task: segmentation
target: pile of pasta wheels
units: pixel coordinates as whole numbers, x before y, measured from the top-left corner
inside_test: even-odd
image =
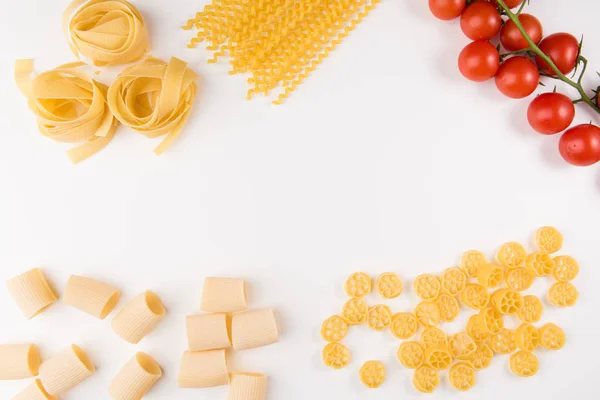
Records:
[[[267,378],[264,374],[244,372],[230,372],[227,367],[226,354],[227,349],[242,350],[259,347],[278,342],[279,336],[273,311],[269,309],[247,311],[245,280],[235,278],[206,278],[200,308],[208,314],[189,315],[186,319],[186,327],[189,349],[183,353],[177,385],[182,388],[203,388],[230,384],[228,400],[266,400]],[[35,344],[0,344],[0,380],[36,378],[12,400],[54,400],[93,375],[96,367],[82,348],[73,344],[54,356],[42,362],[39,349]],[[153,330],[166,314],[166,309],[158,296],[150,290],[135,297],[122,307],[111,322],[112,329],[121,339],[136,345]],[[63,298],[64,303],[99,319],[105,319],[116,307],[120,298],[120,290],[106,283],[87,277],[72,275],[68,280]],[[113,400],[140,400],[162,376],[162,368],[150,355],[138,351],[117,373],[107,390]],[[11,296],[26,318],[32,319],[57,301],[58,296],[40,269],[32,269],[7,281],[6,286]]]
[[[157,155],[161,154],[177,137],[188,119],[196,95],[198,75],[187,67],[187,63],[174,57],[167,62],[146,55],[150,48],[147,29],[142,15],[137,8],[125,0],[74,0],[66,9],[63,16],[63,29],[69,45],[76,57],[96,66],[120,65],[135,62],[139,63],[123,70],[111,85],[107,86],[93,79],[81,69],[88,64],[82,61],[65,64],[31,78],[34,64],[32,59],[17,60],[15,67],[15,78],[17,85],[28,101],[28,106],[35,116],[40,132],[45,136],[58,142],[79,144],[66,153],[73,163],[77,163],[98,152],[111,142],[118,125],[122,124],[150,138],[165,136],[163,140],[154,150]]]
[[[194,28],[198,31],[187,46],[193,48],[200,42],[207,42],[207,49],[214,52],[214,57],[208,63],[215,63],[222,56],[229,56],[230,74],[247,73],[253,75],[248,79],[249,87],[247,98],[260,93],[267,95],[274,89],[279,89],[279,93],[273,103],[279,104],[292,93],[369,13],[381,0],[276,0],[254,1],[237,0],[231,1],[213,0],[182,27],[187,30]]]
[[[494,261],[488,261],[482,251],[470,250],[462,255],[460,266],[446,269],[441,275],[423,274],[416,277],[413,283],[414,292],[421,300],[412,311],[395,313],[385,304],[368,306],[363,297],[372,291],[372,281],[370,276],[362,272],[351,274],[345,284],[345,291],[350,298],[343,307],[341,313],[324,320],[320,336],[329,343],[322,350],[323,363],[334,369],[340,369],[350,364],[351,352],[341,342],[347,334],[350,326],[364,324],[376,331],[390,330],[393,336],[403,341],[397,349],[397,358],[404,367],[414,370],[412,381],[417,391],[430,394],[440,385],[440,371],[449,370],[448,379],[452,387],[460,391],[467,391],[475,385],[477,372],[490,366],[494,355],[510,354],[509,368],[516,376],[527,377],[535,375],[540,367],[534,351],[538,349],[559,350],[566,344],[565,332],[557,324],[547,323],[539,327],[533,326],[542,319],[543,305],[539,297],[521,293],[530,288],[535,278],[551,277],[554,281],[547,294],[548,302],[557,307],[569,307],[575,305],[579,293],[571,281],[579,274],[579,264],[569,255],[553,255],[562,248],[563,236],[555,227],[541,227],[535,234],[536,251],[528,254],[524,246],[515,242],[504,243],[498,250]],[[359,371],[360,380],[369,388],[377,388],[383,384],[386,376],[386,366],[380,361],[373,360],[365,362]],[[396,298],[403,292],[404,283],[395,273],[381,274],[375,281],[376,292],[384,299]],[[441,323],[454,321],[462,308],[474,310],[462,332],[448,334],[438,327]],[[518,318],[519,325],[515,330],[504,327],[505,318]]]

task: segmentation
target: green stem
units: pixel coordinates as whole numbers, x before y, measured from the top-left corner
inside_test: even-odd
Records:
[[[551,77],[562,81],[577,90],[581,97],[578,101],[582,101],[589,105],[593,109],[600,114],[600,109],[590,98],[586,93],[581,84],[581,81],[587,65],[587,61],[584,57],[580,56],[577,62],[584,62],[583,70],[577,82],[573,81],[564,75],[558,68],[548,55],[545,54],[532,40],[521,23],[517,14],[513,13],[503,0],[497,0],[497,2],[505,12],[507,16],[517,27],[529,45],[529,50],[535,53],[540,58],[545,61],[550,68],[556,75],[556,77],[552,76]]]

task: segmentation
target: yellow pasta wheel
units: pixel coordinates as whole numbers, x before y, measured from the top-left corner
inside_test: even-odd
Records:
[[[357,325],[365,322],[366,320],[368,309],[368,305],[360,298],[352,298],[346,302],[342,310],[342,317],[346,320],[349,325]]]
[[[407,341],[400,344],[397,353],[397,357],[400,362],[406,367],[411,369],[415,369],[419,367],[424,363],[425,359],[425,350],[418,342],[414,341]]]
[[[506,315],[515,313],[524,306],[523,299],[522,295],[518,292],[514,290],[506,289],[500,289],[491,294],[491,302],[494,307],[502,314]]]
[[[500,331],[504,327],[504,323],[502,315],[495,308],[491,307],[485,307],[477,316],[479,325],[484,334],[494,334]]]
[[[469,319],[467,323],[466,330],[470,337],[477,343],[479,343],[483,341],[489,336],[489,332],[484,331],[480,324],[480,318],[476,315],[472,315]]]
[[[335,369],[340,369],[348,365],[350,361],[350,352],[345,346],[337,342],[327,343],[322,352],[322,356],[324,364],[329,367]]]
[[[380,361],[366,361],[363,365],[359,371],[360,378],[364,385],[370,388],[377,388],[381,386],[385,380],[386,374],[386,370],[384,364]]]
[[[487,343],[478,343],[477,348],[475,352],[469,361],[475,370],[481,370],[486,368],[490,366],[494,353],[493,351]]]
[[[452,267],[445,270],[441,277],[441,281],[442,291],[452,296],[458,295],[464,288],[467,282],[467,274],[460,269],[456,267]]]
[[[514,331],[505,328],[501,328],[498,332],[491,336],[490,342],[490,346],[493,351],[497,354],[508,354],[513,352],[516,348],[516,340]]]
[[[481,309],[488,305],[490,298],[487,288],[479,284],[471,283],[466,285],[464,289],[461,293],[461,302],[467,306],[473,309]]]
[[[403,287],[403,283],[397,275],[393,273],[384,273],[379,276],[376,281],[376,286],[377,290],[381,297],[385,299],[390,299],[398,297],[402,293]]]
[[[506,271],[505,281],[509,289],[518,291],[522,291],[530,288],[533,283],[534,277],[526,268],[522,267],[512,268]]]
[[[395,314],[392,318],[391,325],[391,329],[392,333],[396,338],[401,339],[408,339],[415,335],[418,329],[419,324],[414,314],[405,312]]]
[[[528,295],[523,297],[523,306],[517,311],[517,315],[521,321],[530,323],[533,322],[538,322],[541,318],[543,311],[543,306],[541,300],[537,297],[532,295]]]
[[[540,347],[550,350],[558,350],[565,346],[566,340],[566,336],[564,332],[561,328],[556,325],[552,323],[547,323],[539,329],[540,337]]]
[[[555,265],[555,260],[548,254],[539,252],[535,252],[528,255],[526,259],[526,267],[530,273],[534,276],[545,276],[551,274],[554,269]]]
[[[545,253],[554,253],[558,251],[562,248],[563,242],[563,236],[556,228],[548,226],[539,228],[536,232],[535,237],[536,245],[539,251]]]
[[[578,275],[579,269],[579,265],[575,259],[569,256],[558,256],[554,258],[555,266],[552,272],[553,277],[558,281],[563,282],[567,282],[572,280]]]
[[[441,294],[439,298],[435,301],[440,310],[441,320],[448,322],[453,322],[458,315],[460,311],[460,307],[458,301],[453,297],[447,294]]]
[[[462,391],[467,391],[475,385],[476,381],[476,375],[475,370],[469,363],[465,362],[460,362],[453,365],[449,372],[449,380],[451,385],[456,389]]]
[[[160,155],[178,136],[188,119],[196,96],[198,75],[187,67],[187,63],[173,56],[168,63],[153,57],[147,57],[141,62],[123,70],[109,88],[107,96],[108,105],[115,118],[125,125],[149,138],[155,138],[166,135],[160,144],[154,150],[155,154]]]
[[[520,244],[516,242],[509,242],[501,246],[496,255],[497,261],[502,265],[508,268],[514,268],[524,266],[525,261],[527,253],[524,247]]]
[[[415,307],[415,315],[418,321],[422,326],[427,327],[436,326],[440,322],[441,316],[440,310],[438,306],[435,302],[427,301],[423,301]]]
[[[428,366],[423,365],[416,369],[413,375],[412,381],[414,386],[419,392],[426,393],[432,393],[436,389],[440,382],[439,374],[436,370]]]
[[[502,281],[504,277],[504,270],[502,266],[495,264],[486,264],[481,266],[478,270],[477,281],[483,286],[489,288],[493,288],[499,285]]]
[[[461,260],[461,267],[470,278],[477,278],[478,274],[478,269],[482,266],[488,263],[485,256],[482,252],[475,250],[470,250],[463,253]]]
[[[569,307],[574,306],[577,301],[579,295],[577,290],[574,285],[569,282],[555,282],[551,287],[548,293],[548,298],[550,302],[554,305],[558,307]]]
[[[536,374],[539,368],[539,362],[536,356],[531,352],[521,350],[511,355],[509,364],[512,372],[521,377],[528,377],[532,376]]]
[[[345,288],[346,294],[350,297],[362,297],[366,295],[371,292],[371,278],[366,274],[361,272],[357,272],[349,276],[345,283]]]
[[[452,363],[453,358],[450,350],[446,347],[433,347],[425,350],[425,364],[437,370],[443,370],[449,368]]]
[[[425,348],[434,347],[443,347],[448,345],[448,339],[446,333],[440,329],[435,327],[426,327],[420,335],[419,341]]]
[[[344,319],[336,315],[329,318],[323,322],[321,329],[321,334],[322,338],[328,342],[338,342],[342,340],[346,335],[348,331],[348,325]]]
[[[423,274],[416,277],[413,284],[415,292],[420,299],[425,300],[435,300],[438,298],[441,291],[441,281],[435,276],[431,274]]]
[[[531,352],[535,350],[539,345],[540,339],[540,334],[537,328],[532,325],[527,323],[523,323],[517,329],[515,333],[515,338],[517,347],[522,350]]]
[[[92,60],[93,64],[97,66],[125,64],[140,60],[149,49],[148,34],[143,17],[136,7],[124,0],[74,0],[63,14],[63,27],[73,53],[78,57],[83,56]],[[71,14],[79,7],[79,8],[71,18]]]
[[[467,360],[471,358],[477,349],[477,345],[473,338],[472,338],[465,332],[460,332],[450,337],[449,342],[451,351],[453,356],[458,359],[463,360]]]
[[[15,79],[20,90],[28,99],[29,107],[35,116],[39,131],[42,135],[58,142],[67,143],[82,143],[66,152],[73,164],[82,161],[101,150],[111,141],[115,133],[117,122],[113,116],[106,101],[108,87],[92,79],[78,69],[86,64],[79,62],[65,64],[54,69],[40,74],[31,80],[30,76],[33,70],[33,60],[17,60],[15,67]]]
[[[380,331],[390,326],[392,318],[392,313],[389,307],[385,305],[377,305],[370,308],[367,313],[367,325],[371,328],[375,330]]]

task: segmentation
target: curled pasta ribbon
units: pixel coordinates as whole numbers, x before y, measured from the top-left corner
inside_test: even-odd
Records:
[[[125,0],[74,0],[63,13],[63,30],[76,57],[86,56],[97,66],[126,64],[140,60],[149,50],[149,36],[143,17],[137,8]]]
[[[181,131],[188,118],[196,95],[198,75],[187,67],[187,63],[174,57],[167,63],[153,57],[149,57],[140,63],[125,69],[117,78],[110,87],[108,91],[108,104],[114,116],[123,124],[151,138],[167,135],[154,151],[158,156],[171,144]]]
[[[72,143],[84,143],[67,151],[67,155],[73,163],[77,163],[89,157],[105,147],[113,139],[117,122],[111,113],[106,101],[107,87],[78,70],[85,63],[79,62],[66,64],[41,74],[32,79],[33,60],[29,59],[15,61],[15,79],[18,87],[27,98],[29,107],[35,115],[40,132],[45,136],[59,142]]]

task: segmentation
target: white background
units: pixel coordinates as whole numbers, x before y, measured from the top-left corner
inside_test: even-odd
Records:
[[[79,165],[71,165],[64,153],[65,147],[42,137],[11,77],[15,58],[35,57],[38,72],[74,59],[61,33],[60,20],[68,0],[5,1],[0,26],[2,40],[0,98],[2,109],[0,159],[0,281],[33,267],[42,267],[59,291],[72,273],[100,278],[123,288],[122,304],[147,288],[158,292],[169,312],[160,327],[137,346],[125,343],[110,330],[110,317],[102,322],[59,303],[32,321],[25,321],[5,291],[0,289],[0,343],[35,341],[47,358],[74,342],[88,351],[98,373],[62,398],[68,400],[107,400],[107,386],[117,371],[138,349],[151,353],[165,369],[164,377],[146,398],[151,399],[227,399],[226,388],[183,390],[176,387],[180,356],[185,348],[184,315],[198,311],[202,282],[207,275],[246,277],[251,307],[276,307],[283,337],[279,344],[234,355],[231,369],[262,372],[270,376],[269,400],[342,399],[391,399],[424,397],[411,387],[411,373],[394,359],[398,342],[388,334],[353,328],[345,342],[352,351],[352,364],[340,371],[327,370],[320,361],[320,324],[323,319],[339,311],[345,299],[341,285],[348,274],[361,269],[374,276],[388,270],[397,272],[406,282],[406,293],[389,305],[396,311],[407,310],[417,304],[409,285],[415,275],[455,266],[463,250],[476,247],[491,256],[500,244],[513,239],[527,244],[538,225],[553,224],[565,233],[565,252],[578,258],[582,270],[575,283],[581,294],[577,307],[559,310],[547,305],[543,321],[554,321],[565,329],[569,343],[559,352],[538,351],[541,371],[531,379],[520,379],[509,373],[507,356],[495,357],[492,367],[477,374],[478,385],[461,399],[545,398],[598,399],[600,279],[598,233],[600,222],[600,169],[571,167],[562,162],[557,150],[558,137],[542,137],[529,130],[525,117],[528,100],[516,101],[501,97],[493,83],[475,84],[465,81],[456,70],[457,55],[467,41],[456,24],[434,20],[424,0],[385,0],[283,106],[273,106],[261,98],[245,102],[245,77],[227,75],[227,64],[207,65],[208,51],[185,48],[190,32],[180,31],[179,25],[201,8],[201,0],[135,1],[147,19],[152,38],[152,54],[165,59],[173,55],[185,59],[203,76],[202,89],[193,115],[178,141],[159,158],[151,152],[158,143],[121,126],[115,139],[104,151]],[[585,52],[591,64],[587,87],[599,85],[593,69],[600,69],[600,3],[593,1],[534,0],[530,8],[543,22],[547,32],[564,31],[586,36]],[[388,369],[388,379],[379,390],[366,390],[359,382],[357,372],[364,360],[383,359]],[[0,398],[11,398],[28,382],[0,382]],[[433,399],[459,398],[444,378]],[[551,281],[540,279],[530,292],[544,295]],[[577,114],[577,122],[600,121],[582,108]],[[108,83],[116,69],[98,77]],[[462,329],[458,323],[447,327],[452,333]]]

